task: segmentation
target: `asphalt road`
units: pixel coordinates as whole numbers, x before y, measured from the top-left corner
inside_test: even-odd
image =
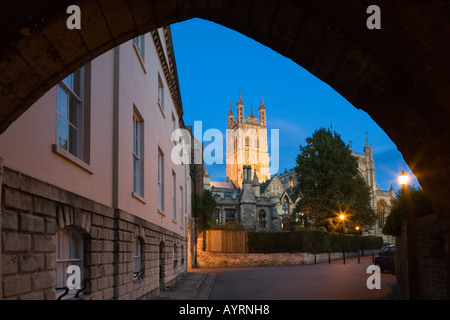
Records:
[[[325,263],[310,265],[278,267],[240,268],[212,269],[202,270],[215,275],[215,280],[209,296],[209,300],[371,300],[375,299],[382,300],[396,299],[396,278],[394,274],[384,273],[380,274],[381,289],[368,289],[366,281],[373,273],[366,273],[367,269],[372,263],[372,257],[361,257],[361,263],[358,263],[357,258],[348,258],[345,265],[341,260],[332,262],[331,264]]]

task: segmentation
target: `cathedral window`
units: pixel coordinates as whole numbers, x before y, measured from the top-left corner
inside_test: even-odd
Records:
[[[226,224],[228,222],[234,222],[236,220],[235,217],[236,210],[228,209],[226,210],[225,211],[225,220]]]
[[[219,225],[220,223],[220,210],[218,209],[216,209],[213,215],[213,224],[215,225]]]
[[[287,197],[285,197],[283,198],[282,207],[282,213],[285,215],[289,214],[289,203]]]
[[[385,224],[386,212],[386,208],[387,206],[385,202],[383,201],[379,201],[377,204],[378,223],[379,227],[379,228],[383,228],[384,224]]]
[[[266,219],[266,214],[264,210],[261,210],[259,214],[259,225],[260,229],[265,229],[266,227],[267,222]]]

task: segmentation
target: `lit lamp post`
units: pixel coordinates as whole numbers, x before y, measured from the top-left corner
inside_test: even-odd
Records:
[[[408,174],[405,173],[403,169],[402,172],[399,176],[399,182],[402,187],[403,194],[405,191],[405,189],[407,185],[408,181]]]
[[[343,231],[345,235],[345,215],[341,213],[339,216],[339,218],[342,222],[343,226]],[[345,265],[345,236],[343,239],[343,262]]]
[[[359,234],[360,227],[358,226],[355,227],[356,233],[356,234],[360,235]],[[360,248],[358,248],[358,263],[360,263]]]
[[[343,226],[343,233],[345,233],[345,215],[343,214],[341,214],[340,213],[339,218],[342,222]]]

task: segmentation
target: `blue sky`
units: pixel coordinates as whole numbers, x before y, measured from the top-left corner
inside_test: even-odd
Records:
[[[398,189],[398,176],[403,169],[411,176],[410,184],[419,185],[396,146],[376,123],[364,111],[358,110],[332,88],[295,63],[263,45],[235,31],[214,23],[199,19],[192,19],[171,26],[184,112],[184,121],[186,125],[193,125],[195,121],[202,121],[202,131],[213,128],[225,133],[230,102],[235,113],[240,89],[242,94],[245,116],[249,116],[251,104],[256,115],[262,94],[266,107],[268,132],[272,129],[279,129],[279,172],[293,168],[300,145],[305,145],[305,139],[313,134],[315,130],[322,127],[329,128],[332,124],[332,129],[338,133],[347,145],[351,140],[354,152],[362,153],[368,132],[369,143],[373,146],[377,185],[382,189],[389,189],[390,185]],[[214,164],[207,167],[212,180],[218,181],[226,181],[226,165]]]

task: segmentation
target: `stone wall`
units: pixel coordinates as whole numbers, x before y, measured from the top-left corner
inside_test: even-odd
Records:
[[[310,264],[327,262],[329,261],[329,257],[328,253],[313,254],[309,253],[279,253],[257,254],[251,254],[247,253],[243,254],[235,253],[223,253],[199,251],[198,261],[199,267],[204,268],[240,267],[254,267],[277,266],[303,265]],[[330,254],[330,260],[343,260],[343,252],[334,252]],[[345,258],[357,257],[356,251],[351,253],[345,253]]]
[[[86,282],[86,289],[80,297],[84,299],[143,299],[159,296],[159,290],[171,284],[187,271],[186,256],[187,245],[186,238],[151,223],[126,212],[103,205],[9,169],[5,168],[2,189],[2,212],[3,222],[1,237],[3,299],[56,299],[56,233],[63,228],[75,228],[84,236],[84,278]],[[143,265],[144,275],[139,279],[134,279],[133,246],[135,237],[139,237],[143,245]]]
[[[341,252],[323,253],[317,254],[315,255],[311,253],[231,253],[209,252],[203,250],[203,238],[199,238],[197,242],[197,249],[198,255],[197,259],[199,268],[243,267],[253,267],[276,266],[302,265],[327,262],[330,260],[343,260],[343,253]],[[358,257],[358,252],[345,252],[345,258]],[[368,250],[360,252],[361,256],[366,256],[378,253]]]
[[[447,277],[445,257],[445,237],[437,215],[433,214],[420,217],[410,218],[404,223],[400,236],[396,236],[396,269],[397,281],[399,288],[399,294],[401,299],[448,299],[447,284]]]

